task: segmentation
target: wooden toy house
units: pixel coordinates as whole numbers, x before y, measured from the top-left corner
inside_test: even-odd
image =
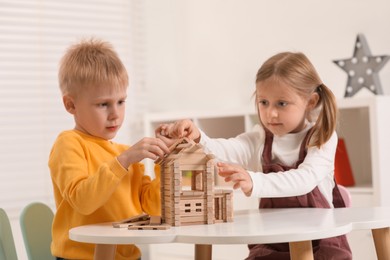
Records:
[[[218,190],[214,188],[214,180],[216,172],[215,160],[213,155],[204,153],[202,146],[186,138],[183,138],[170,147],[171,152],[165,158],[157,162],[161,167],[161,214],[162,222],[174,226],[201,224],[212,224],[218,222],[233,222],[232,190]],[[183,173],[190,174],[190,186],[183,186]]]

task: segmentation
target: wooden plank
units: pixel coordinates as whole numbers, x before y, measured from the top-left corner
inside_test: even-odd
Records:
[[[169,225],[163,224],[165,225],[152,225],[136,226],[129,226],[128,229],[131,230],[165,230],[170,228],[170,225]]]
[[[312,248],[312,243],[309,239],[308,241],[290,242],[289,244],[290,252],[290,256],[291,260],[314,260]]]
[[[373,229],[372,230],[373,237],[376,251],[378,260],[390,260],[390,229],[388,226],[387,228]]]

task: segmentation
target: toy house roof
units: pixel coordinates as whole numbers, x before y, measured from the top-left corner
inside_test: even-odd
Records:
[[[171,164],[175,161],[178,161],[182,164],[194,164],[192,165],[206,164],[209,160],[214,158],[214,156],[210,154],[206,154],[203,149],[203,146],[194,142],[194,141],[187,138],[181,138],[170,147],[170,153],[163,158],[155,161],[155,163],[162,165],[163,164],[167,165]]]

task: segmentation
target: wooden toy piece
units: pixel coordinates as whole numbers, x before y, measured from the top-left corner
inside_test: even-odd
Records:
[[[112,224],[114,228],[127,228],[130,230],[163,230],[168,229],[171,227],[168,225],[162,225],[161,222],[161,216],[150,216],[147,214],[141,214],[136,216],[128,218],[118,222],[113,222]]]
[[[170,228],[170,226],[168,225],[144,225],[140,226],[129,226],[128,229],[131,230],[166,230]]]
[[[130,225],[145,223],[149,223],[149,215],[144,213],[116,222],[114,222],[112,223],[113,227],[118,228],[124,228],[129,226]]]
[[[172,153],[175,149],[179,147],[183,147],[184,146],[180,144],[183,144],[190,143],[188,138],[184,138],[182,139],[178,139],[178,141],[173,144],[169,147],[170,152],[169,154],[173,154]],[[164,158],[157,158],[159,159],[155,160],[155,164],[161,164],[161,162],[165,159],[168,154],[167,153]]]
[[[148,225],[150,224],[150,220],[148,219],[149,220],[139,221],[128,223],[127,222],[128,227],[131,226],[137,226],[144,225]]]
[[[143,221],[130,222],[122,223],[113,223],[113,227],[116,228],[126,228],[130,226],[134,226],[147,225],[149,224],[149,220],[147,220]]]
[[[150,216],[149,226],[150,225],[161,225],[161,216]]]
[[[186,138],[182,138],[170,147],[170,153],[160,160],[155,161],[161,166],[161,206],[162,210],[161,219],[162,223],[177,226],[184,225],[207,224],[213,224],[217,222],[229,222],[233,221],[233,209],[232,190],[222,190],[214,189],[214,179],[217,169],[215,165],[214,155],[205,153],[202,146]],[[190,190],[183,190],[183,185],[182,174],[191,172],[191,181]]]

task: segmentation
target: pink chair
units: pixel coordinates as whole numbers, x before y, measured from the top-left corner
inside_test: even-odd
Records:
[[[346,207],[351,207],[351,203],[352,201],[350,192],[347,189],[347,188],[339,184],[338,183],[338,188],[345,203]]]

